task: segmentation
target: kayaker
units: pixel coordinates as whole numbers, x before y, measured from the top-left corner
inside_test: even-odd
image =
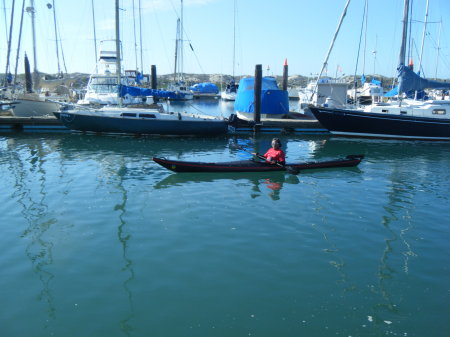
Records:
[[[265,153],[263,157],[265,157],[267,162],[271,163],[272,164],[280,164],[284,166],[285,164],[285,154],[281,148],[281,142],[279,138],[273,138],[272,141],[272,147]],[[254,153],[254,154],[258,156],[258,153]]]

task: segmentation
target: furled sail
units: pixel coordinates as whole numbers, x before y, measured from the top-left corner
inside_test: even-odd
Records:
[[[398,68],[399,92],[404,93],[411,91],[421,91],[427,88],[430,89],[450,89],[450,82],[442,82],[430,80],[425,79],[421,77],[408,67],[402,64]]]

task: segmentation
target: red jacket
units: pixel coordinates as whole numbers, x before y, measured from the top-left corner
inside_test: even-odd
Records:
[[[283,150],[280,149],[276,150],[272,148],[270,148],[264,155],[265,158],[271,157],[272,159],[273,160],[284,163],[285,161],[285,155],[283,151]]]

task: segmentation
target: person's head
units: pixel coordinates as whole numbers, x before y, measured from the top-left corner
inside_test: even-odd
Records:
[[[272,144],[271,142],[273,148],[276,149],[280,149],[282,146],[281,142],[279,138],[273,138],[272,140]]]

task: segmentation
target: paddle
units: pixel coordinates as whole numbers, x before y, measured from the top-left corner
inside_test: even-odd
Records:
[[[289,173],[296,175],[299,174],[299,170],[293,167],[282,165],[281,163],[275,162],[275,165],[281,167]],[[266,158],[263,156],[257,153],[253,153],[249,151],[243,147],[237,144],[233,143],[232,146],[248,153],[254,155],[260,159],[266,161]]]

